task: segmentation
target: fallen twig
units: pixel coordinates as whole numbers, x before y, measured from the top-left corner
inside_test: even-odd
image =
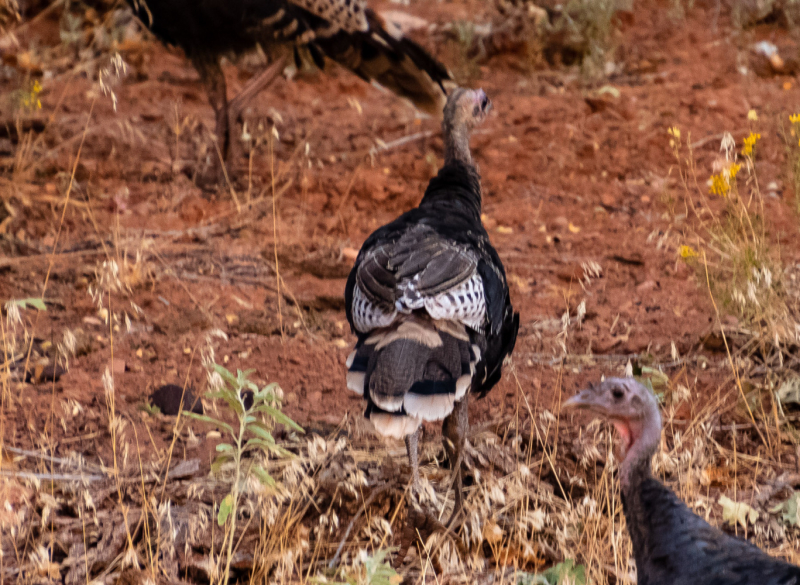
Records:
[[[334,556],[328,563],[328,569],[333,569],[339,561],[341,554],[346,542],[350,535],[356,523],[364,512],[379,495],[396,486],[392,481],[374,489],[364,502],[356,514],[351,520],[341,539],[338,547]]]

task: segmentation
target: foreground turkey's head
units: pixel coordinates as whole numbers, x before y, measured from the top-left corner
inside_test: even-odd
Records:
[[[623,451],[626,452],[647,430],[649,435],[660,435],[661,421],[657,401],[651,391],[632,378],[609,378],[599,384],[585,389],[563,403],[562,407],[588,410],[608,420],[617,428],[623,440]]]
[[[492,108],[492,102],[482,89],[472,90],[458,87],[449,94],[444,110],[444,119],[452,128],[462,126],[471,131],[485,119]]]

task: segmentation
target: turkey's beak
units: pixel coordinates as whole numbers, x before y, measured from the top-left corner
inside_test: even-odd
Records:
[[[562,405],[562,408],[570,408],[589,409],[597,406],[594,399],[596,394],[591,388],[583,390],[574,396],[565,401]]]

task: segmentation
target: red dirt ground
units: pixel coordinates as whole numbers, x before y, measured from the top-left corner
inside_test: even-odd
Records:
[[[342,293],[353,255],[370,232],[418,202],[429,178],[442,160],[437,120],[421,118],[407,105],[336,67],[279,81],[256,99],[248,115],[252,128],[269,116],[280,131],[274,150],[277,198],[277,244],[283,296],[278,306],[269,157],[265,146],[253,156],[251,202],[239,216],[228,192],[204,193],[181,170],[192,168],[200,144],[205,146],[214,118],[196,74],[181,53],[151,42],[122,55],[136,65],[116,88],[117,112],[82,73],[43,81],[43,114],[55,116],[45,131],[46,150],[52,154],[32,180],[8,183],[16,216],[6,223],[0,263],[0,299],[41,296],[45,281],[48,312],[25,311],[28,330],[56,345],[66,329],[78,330],[80,350],[57,383],[20,385],[3,432],[5,445],[35,445],[45,435],[62,450],[102,455],[106,433],[102,373],[112,363],[119,411],[151,427],[154,446],[169,440],[172,425],[155,423],[137,409],[155,387],[171,382],[206,389],[200,351],[211,328],[225,331],[229,340],[214,339],[217,360],[230,368],[255,368],[254,379],[279,383],[286,395],[285,412],[305,426],[338,424],[346,414],[359,420],[363,404],[345,389],[344,362],[353,340],[344,316]],[[736,66],[750,63],[752,43],[768,38],[789,56],[798,53],[795,39],[776,24],[737,33],[723,13],[716,31],[711,23],[714,6],[699,4],[682,19],[671,19],[667,4],[640,2],[621,26],[617,56],[619,74],[590,85],[572,70],[531,70],[519,55],[499,55],[480,65],[478,84],[492,97],[495,112],[471,143],[483,176],[485,221],[510,277],[513,303],[523,318],[512,368],[489,397],[471,406],[472,420],[487,420],[518,409],[522,394],[535,410],[551,406],[586,382],[620,370],[632,355],[650,353],[657,364],[670,362],[673,341],[680,355],[693,354],[715,323],[708,293],[693,271],[677,259],[675,245],[683,228],[665,201],[680,195],[666,129],[676,125],[702,143],[694,150],[702,178],[710,174],[723,130],[742,141],[750,108],[760,114],[759,179],[778,186],[766,202],[772,237],[787,261],[798,261],[797,226],[777,123],[797,108],[800,90],[795,77],[742,75]],[[132,319],[130,331],[121,322],[112,339],[87,291],[106,258],[134,265],[139,251],[143,260],[121,274],[131,289],[106,297],[103,305]],[[406,10],[438,24],[490,15],[488,3],[461,1],[412,4]],[[726,394],[734,389],[691,364],[684,372],[700,392]],[[44,20],[19,35],[22,45],[55,43],[57,23]],[[435,134],[369,157],[370,147],[427,130]],[[570,366],[559,371],[561,317],[568,309],[573,320],[566,338]],[[88,129],[60,233],[69,175],[89,113]],[[229,65],[227,73],[232,95],[250,74]],[[584,99],[605,83],[619,89],[620,98]],[[248,168],[243,165],[235,182],[239,199],[247,202]],[[580,284],[587,262],[601,266],[602,276]],[[20,88],[22,72],[3,79],[3,92]],[[575,324],[576,308],[585,299],[586,315],[580,327]],[[389,2],[376,2],[378,8],[397,9]],[[66,400],[80,405],[66,414]]]

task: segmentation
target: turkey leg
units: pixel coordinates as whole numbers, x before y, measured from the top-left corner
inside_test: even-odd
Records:
[[[237,122],[242,110],[250,100],[263,90],[267,88],[277,77],[284,68],[285,61],[285,57],[280,57],[266,69],[249,80],[242,89],[240,93],[230,101],[229,110],[231,115],[230,120],[231,124]]]
[[[222,170],[222,166],[227,158],[230,139],[229,112],[228,107],[226,81],[218,59],[214,58],[210,60],[206,58],[200,57],[193,61],[200,75],[202,80],[207,87],[209,101],[215,112],[216,121],[215,128],[217,150],[212,157],[212,169],[221,179],[225,179]]]
[[[405,441],[409,460],[412,470],[412,490],[416,492],[419,488],[419,474],[418,451],[419,440],[422,432],[422,428],[420,425],[415,432],[405,437]]]
[[[455,501],[452,515],[446,524],[449,527],[461,512],[463,507],[462,459],[468,427],[468,392],[463,398],[455,403],[452,413],[445,418],[442,430],[444,447],[453,468],[453,484]]]
[[[235,134],[242,111],[249,102],[259,93],[271,85],[283,69],[285,62],[285,57],[281,56],[266,69],[249,80],[238,94],[228,103],[228,126],[229,136],[228,140],[229,148],[226,162],[232,163],[239,159],[242,153],[241,142]]]

